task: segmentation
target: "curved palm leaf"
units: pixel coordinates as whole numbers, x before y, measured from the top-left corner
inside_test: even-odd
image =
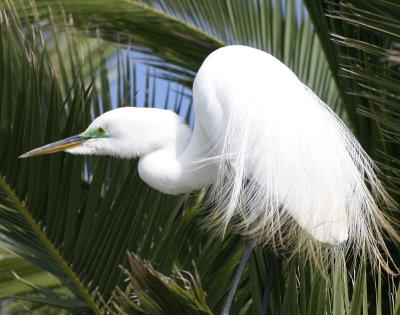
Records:
[[[340,112],[340,101],[334,80],[328,69],[328,63],[324,56],[316,33],[302,6],[298,8],[293,0],[284,1],[285,11],[281,3],[269,0],[244,3],[240,1],[182,1],[114,1],[108,0],[100,2],[95,0],[87,1],[83,8],[78,1],[65,0],[61,1],[66,12],[72,16],[75,24],[80,29],[109,40],[130,45],[135,49],[149,54],[144,60],[151,64],[167,69],[180,75],[185,74],[184,78],[190,86],[194,75],[207,55],[217,48],[230,44],[244,44],[266,50],[289,65],[299,77],[333,108]],[[46,8],[50,3],[44,0],[37,1],[40,8]],[[61,17],[55,16],[54,21],[62,21]],[[195,18],[191,12],[196,12]]]

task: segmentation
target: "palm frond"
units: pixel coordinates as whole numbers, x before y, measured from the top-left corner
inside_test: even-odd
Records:
[[[125,254],[111,254],[122,249],[122,253],[131,245],[135,224],[143,227],[147,215],[153,217],[156,210],[166,208],[165,213],[171,213],[173,207],[176,216],[183,199],[165,198],[144,186],[138,179],[135,162],[129,163],[119,162],[119,170],[109,186],[104,186],[100,180],[105,177],[108,161],[98,161],[95,173],[97,180],[88,188],[87,183],[81,179],[83,160],[64,156],[49,160],[21,161],[16,159],[19,153],[35,145],[59,137],[60,133],[72,133],[82,129],[88,121],[90,104],[93,100],[92,87],[85,88],[77,81],[69,89],[73,93],[62,99],[59,81],[40,47],[28,42],[16,21],[12,21],[8,13],[2,11],[3,22],[1,26],[2,44],[1,65],[6,69],[3,83],[1,108],[2,126],[1,162],[2,168],[0,181],[1,191],[1,231],[11,249],[54,275],[75,294],[81,308],[82,301],[96,313],[101,313],[95,292],[101,290],[104,299],[111,293],[119,279],[118,265],[123,261]],[[126,206],[120,208],[120,205],[132,204],[128,209],[146,207],[154,212],[142,211],[136,220],[124,220],[125,224],[121,224]],[[41,98],[40,86],[51,89]],[[116,202],[115,211],[110,210],[110,202]],[[163,226],[171,225],[173,221],[167,220]],[[143,243],[150,240],[144,237],[141,244],[144,248]],[[21,75],[23,80],[18,80],[14,75]],[[108,222],[111,213],[115,221]],[[70,96],[70,107],[65,106]],[[123,186],[126,174],[128,183]],[[83,203],[81,196],[88,196]],[[131,211],[131,217],[135,217],[135,211]],[[138,186],[143,188],[132,193]],[[13,146],[8,149],[12,139]],[[128,167],[129,173],[123,174]]]
[[[111,314],[163,314],[167,313],[176,314],[213,314],[207,305],[203,290],[202,290],[199,277],[194,278],[189,274],[180,274],[173,278],[165,276],[154,270],[150,264],[144,262],[136,255],[128,253],[128,257],[130,268],[124,270],[125,275],[129,278],[130,284],[126,290],[133,290],[130,294],[124,293],[121,289],[117,290],[112,304]],[[135,299],[139,303],[134,303]]]

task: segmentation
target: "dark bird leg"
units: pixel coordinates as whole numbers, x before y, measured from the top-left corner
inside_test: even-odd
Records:
[[[236,271],[230,287],[230,291],[229,292],[223,309],[221,315],[228,315],[232,303],[242,274],[245,267],[252,251],[255,246],[255,239],[254,238],[250,239],[249,239],[246,245],[245,250],[242,257],[239,265]]]
[[[268,273],[266,285],[263,298],[261,310],[261,314],[259,315],[267,315],[270,297],[274,277],[277,266],[277,257],[275,253],[271,252],[269,255],[269,264],[268,262],[269,269],[269,273]]]

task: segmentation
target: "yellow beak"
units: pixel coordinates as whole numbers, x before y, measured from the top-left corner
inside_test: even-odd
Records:
[[[77,146],[81,144],[90,138],[84,136],[78,135],[76,135],[71,137],[55,142],[46,145],[32,150],[26,153],[19,156],[18,158],[25,158],[50,154],[66,150]]]

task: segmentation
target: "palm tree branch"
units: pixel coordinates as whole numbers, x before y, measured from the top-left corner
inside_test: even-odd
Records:
[[[183,69],[191,71],[192,78],[206,56],[212,51],[226,45],[224,41],[185,21],[145,4],[130,0],[110,1],[87,1],[84,7],[74,1],[68,0],[61,0],[62,9],[73,17],[74,25],[83,35],[89,35],[95,37],[100,37],[112,42],[116,42],[134,47],[136,51],[143,52],[142,61],[148,60],[146,56],[157,56],[159,62],[164,62],[168,64],[177,65]],[[64,15],[60,11],[56,4],[50,5],[51,14],[48,9],[50,4],[46,1],[37,0],[38,10],[31,13],[32,17],[39,12],[43,22],[49,14],[53,21],[62,27],[66,26]],[[96,15],[90,14],[96,11]]]
[[[82,298],[84,298],[87,303],[96,315],[101,315],[102,313],[96,302],[94,301],[93,297],[82,283],[79,278],[64,259],[42,230],[31,214],[31,212],[26,206],[18,197],[14,191],[7,183],[4,178],[0,176],[0,188],[4,191],[8,198],[12,201],[14,205],[16,210],[21,214],[32,229],[42,244],[43,247],[47,250],[58,265],[60,266],[79,292]]]

